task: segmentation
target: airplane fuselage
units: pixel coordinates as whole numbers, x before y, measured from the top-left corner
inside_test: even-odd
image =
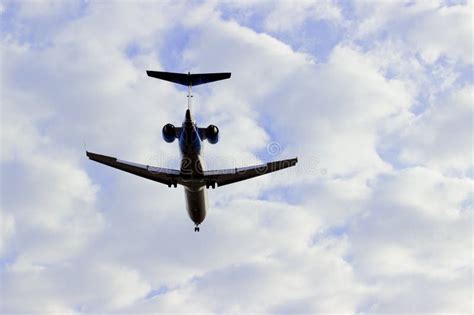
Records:
[[[207,205],[207,193],[205,183],[198,179],[203,175],[203,165],[200,154],[202,142],[196,125],[192,119],[189,109],[186,112],[186,116],[181,128],[181,132],[179,136],[179,146],[182,157],[180,171],[182,175],[186,179],[184,182],[184,187],[186,202],[186,206],[188,214],[191,219],[197,226],[204,221],[206,215]]]
[[[130,162],[109,156],[86,151],[87,158],[110,167],[172,187],[183,186],[185,194],[188,215],[195,224],[195,231],[199,232],[199,225],[205,220],[207,209],[207,189],[231,184],[294,166],[297,162],[297,158],[268,162],[263,164],[245,167],[216,170],[208,170],[204,171],[201,156],[201,148],[204,139],[211,144],[216,144],[219,140],[219,128],[211,124],[206,127],[198,128],[193,120],[189,109],[191,104],[191,90],[193,86],[199,85],[230,78],[232,73],[212,73],[188,74],[158,71],[147,71],[148,76],[183,85],[188,86],[188,107],[182,127],[176,128],[171,122],[163,126],[162,133],[164,141],[168,143],[175,142],[177,138],[182,159],[180,170],[158,167]]]

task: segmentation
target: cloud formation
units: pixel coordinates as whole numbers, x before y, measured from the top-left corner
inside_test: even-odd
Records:
[[[472,4],[372,2],[343,4],[335,1],[294,4],[236,3],[100,2],[50,2],[2,2],[1,17],[1,108],[0,309],[2,313],[136,313],[140,312],[175,313],[350,313],[363,312],[472,313],[472,74]],[[211,206],[201,234],[194,233],[185,211],[182,192],[93,164],[84,157],[83,141],[91,150],[142,163],[177,167],[177,148],[161,141],[160,130],[166,122],[177,124],[183,119],[186,93],[173,85],[146,78],[145,69],[199,72],[232,71],[232,79],[196,90],[193,107],[200,124],[218,124],[223,135],[220,144],[204,147],[209,167],[241,166],[271,159],[299,155],[299,167],[209,192]],[[271,142],[279,143],[277,152],[266,152]]]

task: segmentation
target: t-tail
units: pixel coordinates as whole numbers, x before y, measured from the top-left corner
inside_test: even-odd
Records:
[[[148,70],[147,75],[151,77],[176,83],[187,86],[195,86],[212,82],[227,79],[231,77],[231,73],[227,72],[223,73],[206,73],[192,74],[188,72],[187,74],[181,73],[177,73],[156,71],[152,71]]]
[[[192,74],[189,72],[186,74],[182,73],[178,73],[147,70],[147,75],[151,77],[183,85],[188,86],[188,96],[187,94],[188,102],[188,110],[190,110],[191,105],[192,91],[192,87],[195,86],[212,82],[227,79],[231,77],[231,73],[227,72],[223,73],[208,73]]]

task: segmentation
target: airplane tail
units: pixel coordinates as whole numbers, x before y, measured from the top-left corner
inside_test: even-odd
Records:
[[[147,73],[148,76],[163,80],[164,80],[187,86],[194,86],[208,83],[216,81],[221,80],[227,79],[231,77],[231,73],[227,72],[228,73],[209,73],[193,74],[187,73],[189,74],[166,72],[156,71],[152,71],[148,70]]]

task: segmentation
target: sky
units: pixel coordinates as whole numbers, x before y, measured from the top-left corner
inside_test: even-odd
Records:
[[[241,1],[5,1],[0,1],[0,109],[0,158],[1,192],[0,223],[0,314],[137,314],[141,313],[264,314],[446,313],[473,314],[473,62],[473,1]],[[203,146],[208,168],[239,167],[298,156],[297,167],[209,191],[209,213],[198,234],[187,215],[182,187],[175,189],[97,164],[85,158],[85,149],[138,163],[177,168],[179,164],[178,145],[163,142],[160,129],[167,123],[181,124],[186,106],[186,89],[146,76],[146,69],[179,72],[232,72],[232,79],[194,88],[193,111],[199,126],[214,124],[220,128],[220,143]]]

